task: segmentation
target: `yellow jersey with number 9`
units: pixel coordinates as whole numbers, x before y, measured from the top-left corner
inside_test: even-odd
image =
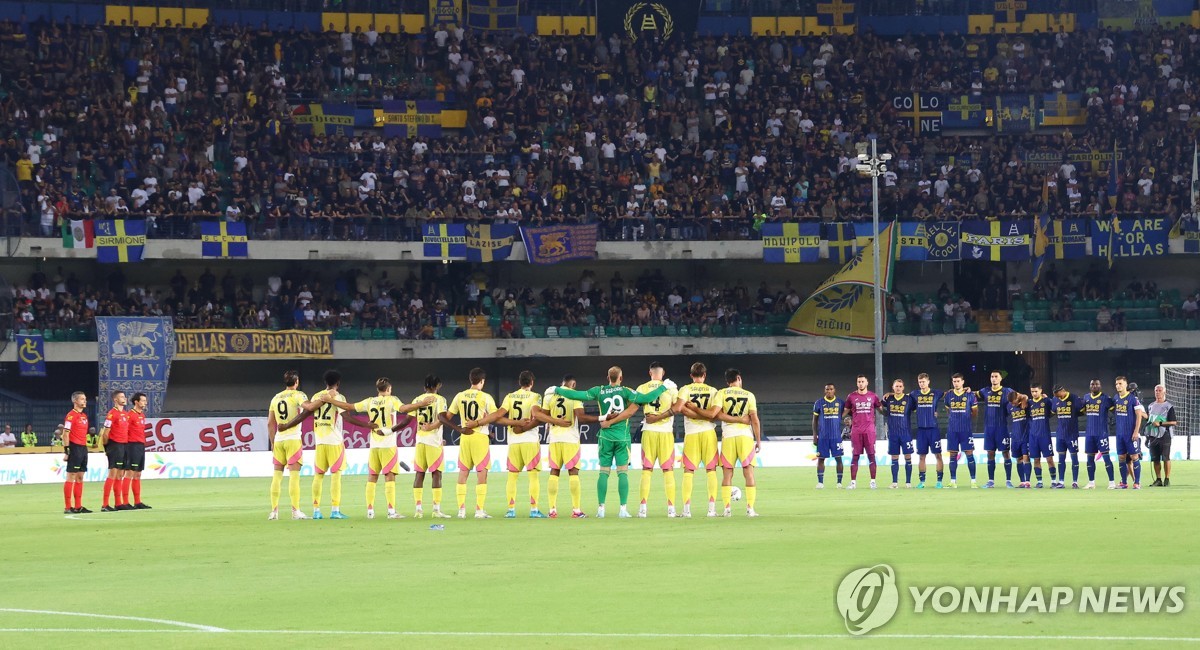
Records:
[[[447,401],[443,396],[434,394],[436,399],[413,412],[417,420],[417,443],[436,446],[442,446],[444,442],[442,426],[426,431],[421,428],[422,426],[439,422],[438,415],[446,411],[447,407]],[[412,399],[414,403],[426,398],[432,394],[425,392]]]
[[[403,403],[395,396],[387,395],[364,399],[354,404],[355,411],[366,413],[370,422],[379,425],[378,429],[372,430],[370,440],[370,448],[397,448],[396,434],[390,430],[396,423]]]
[[[449,414],[459,416],[461,422],[477,420],[496,410],[496,404],[490,394],[480,390],[468,389],[457,394],[451,402],[448,410]],[[474,429],[468,430],[463,435],[472,435],[479,434],[487,436],[486,426]]]
[[[508,394],[500,407],[507,411],[507,417],[514,420],[522,420],[532,417],[534,407],[541,405],[542,394],[523,389]],[[515,433],[512,427],[507,427],[508,443],[540,442],[538,431],[536,427],[521,433]]]
[[[717,392],[716,403],[720,405],[723,412],[732,417],[741,417],[757,410],[756,399],[753,393],[737,387],[727,387]],[[752,426],[748,424],[721,422],[722,438],[727,438],[739,436],[753,436]]]
[[[319,404],[313,415],[313,431],[316,444],[337,445],[344,445],[344,437],[341,410],[331,404]],[[315,401],[325,394],[339,400],[344,399],[338,392],[326,389],[314,394],[312,399]]]
[[[302,405],[308,398],[304,392],[292,389],[285,389],[274,396],[270,403],[270,412],[275,418],[277,425],[282,425],[300,413]],[[300,440],[302,434],[300,426],[297,425],[287,430],[278,429],[275,437],[275,441]]]

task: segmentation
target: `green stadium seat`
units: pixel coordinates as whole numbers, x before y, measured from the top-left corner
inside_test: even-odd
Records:
[[[550,326],[546,328],[546,338],[559,338],[559,328],[554,326]]]
[[[618,336],[625,337],[630,335],[630,327],[626,325],[622,325],[617,328],[617,332]]]
[[[652,336],[663,336],[667,335],[667,326],[657,325],[652,328],[651,333]]]
[[[618,336],[618,328],[610,325],[604,327],[604,335],[607,337],[614,337]]]
[[[635,325],[630,327],[629,328],[628,335],[633,336],[641,336],[642,334],[640,326]]]
[[[719,337],[724,336],[724,327],[718,324],[713,324],[715,325],[710,326],[709,331],[710,336]]]
[[[521,333],[523,338],[533,338],[534,336],[532,327],[528,326],[521,327]]]

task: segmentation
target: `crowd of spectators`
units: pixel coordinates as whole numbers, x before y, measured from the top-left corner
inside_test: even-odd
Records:
[[[27,233],[54,234],[61,218],[146,217],[151,236],[191,237],[196,217],[247,221],[253,237],[414,239],[422,222],[491,220],[516,223],[600,222],[605,239],[754,237],[754,222],[766,219],[857,220],[870,215],[870,184],[854,171],[855,144],[873,137],[895,157],[882,180],[881,210],[885,218],[945,219],[1038,214],[1096,216],[1111,210],[1177,217],[1188,208],[1193,137],[1200,127],[1200,31],[1192,28],[1009,35],[766,37],[679,35],[669,40],[484,34],[444,28],[416,34],[279,31],[215,25],[194,29],[0,23],[0,116],[7,127],[0,154],[15,171]],[[1083,93],[1088,123],[1076,129],[955,137],[914,131],[912,120],[901,121],[890,98],[914,92],[975,96],[1058,91]],[[395,98],[437,98],[468,111],[468,127],[440,138],[384,136],[373,128],[346,135],[309,133],[290,122],[292,105],[349,100],[368,107]],[[1122,151],[1119,191],[1109,197],[1106,170],[1066,161],[1052,170],[1023,163],[1021,151],[1036,149]]]
[[[434,338],[434,332],[453,324],[462,327],[473,317],[488,321],[497,336],[518,336],[526,324],[622,326],[692,325],[704,328],[714,325],[763,324],[772,316],[787,318],[802,300],[790,283],[771,288],[764,282],[752,290],[746,283],[681,285],[669,282],[660,272],[647,272],[628,283],[617,271],[603,287],[592,271],[585,271],[575,284],[543,287],[499,286],[481,270],[461,277],[445,276],[423,282],[413,277],[395,284],[385,272],[375,279],[358,270],[325,277],[304,270],[258,278],[247,271],[239,276],[229,269],[220,278],[209,269],[191,279],[178,269],[165,285],[132,285],[118,268],[96,286],[60,269],[51,277],[39,270],[26,283],[13,289],[18,329],[52,330],[93,327],[95,316],[171,316],[177,328],[310,329],[392,329],[398,338]]]

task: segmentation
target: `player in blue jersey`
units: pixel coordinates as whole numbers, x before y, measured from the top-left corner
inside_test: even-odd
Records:
[[[1145,415],[1145,409],[1136,395],[1130,391],[1130,385],[1124,376],[1117,376],[1114,385],[1116,392],[1112,398],[1114,417],[1114,429],[1118,458],[1120,462],[1121,482],[1117,488],[1125,490],[1128,486],[1128,478],[1133,477],[1133,489],[1140,489],[1140,428]]]
[[[1003,456],[1007,487],[1011,488],[1012,463],[1007,412],[1008,399],[1013,389],[1001,385],[1003,377],[999,371],[991,371],[990,376],[990,386],[977,391],[977,397],[984,405],[984,447],[987,457],[988,480],[983,487],[992,489],[995,485],[996,454],[999,450]]]
[[[914,401],[917,423],[917,453],[919,461],[919,478],[918,489],[924,489],[926,480],[926,457],[930,452],[934,455],[936,462],[937,481],[935,487],[941,489],[944,472],[941,437],[937,420],[937,410],[942,398],[942,392],[931,388],[928,373],[920,373],[917,378],[918,389],[910,394]]]
[[[978,410],[976,395],[964,387],[965,379],[961,373],[954,373],[952,377],[952,389],[943,395],[943,401],[949,412],[946,439],[946,452],[949,457],[950,487],[957,488],[956,476],[959,451],[965,453],[971,480],[971,488],[978,488],[976,480],[976,464],[974,456],[974,442],[971,426],[972,418]]]
[[[1109,413],[1112,409],[1112,398],[1102,393],[1102,385],[1099,379],[1091,379],[1089,388],[1090,392],[1082,398],[1085,420],[1085,452],[1088,458],[1087,466],[1089,482],[1084,489],[1095,489],[1096,456],[1101,456],[1105,463],[1109,482],[1108,489],[1116,489],[1112,459],[1110,454],[1108,424]]]
[[[1058,461],[1060,476],[1060,482],[1065,484],[1066,468],[1068,453],[1070,454],[1072,473],[1072,488],[1079,489],[1078,479],[1079,471],[1078,440],[1079,436],[1078,417],[1083,411],[1083,402],[1080,397],[1070,394],[1063,385],[1055,386],[1052,405],[1056,419],[1056,429],[1055,442],[1058,453]]]
[[[900,454],[903,453],[905,460],[906,488],[911,488],[913,442],[910,423],[912,414],[916,406],[915,399],[904,392],[904,381],[896,378],[892,385],[892,392],[884,396],[880,410],[887,416],[887,435],[893,482],[890,489],[896,489],[898,485],[899,468],[898,463]]]
[[[1030,389],[1030,397],[1027,408],[1029,446],[1029,456],[1033,460],[1035,477],[1038,479],[1035,487],[1039,489],[1043,488],[1041,459],[1046,458],[1048,466],[1052,489],[1060,489],[1064,486],[1057,480],[1056,467],[1053,457],[1052,436],[1049,424],[1049,420],[1052,410],[1050,398],[1044,394],[1040,383],[1032,383]]]
[[[817,451],[817,489],[824,489],[824,471],[826,458],[832,458],[836,461],[837,488],[841,490],[844,470],[843,465],[842,432],[842,411],[844,407],[844,401],[837,397],[835,385],[830,383],[824,386],[824,394],[814,402],[812,423],[813,435],[813,443]]]
[[[1028,396],[1014,391],[1009,395],[1007,409],[1010,431],[1010,444],[1011,452],[1017,463],[1018,483],[1016,487],[1021,488],[1028,488],[1030,472],[1029,457],[1028,422],[1027,414]]]

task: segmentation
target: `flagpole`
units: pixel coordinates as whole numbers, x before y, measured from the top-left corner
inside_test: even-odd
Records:
[[[871,175],[872,180],[872,220],[874,236],[872,240],[873,260],[874,358],[875,390],[877,394],[883,394],[883,328],[886,321],[883,317],[881,275],[881,255],[879,239],[879,177],[887,171],[886,162],[893,157],[888,152],[880,155],[877,150],[877,138],[872,138],[870,142],[871,154],[867,154],[863,146],[860,151],[856,168],[860,173]]]

